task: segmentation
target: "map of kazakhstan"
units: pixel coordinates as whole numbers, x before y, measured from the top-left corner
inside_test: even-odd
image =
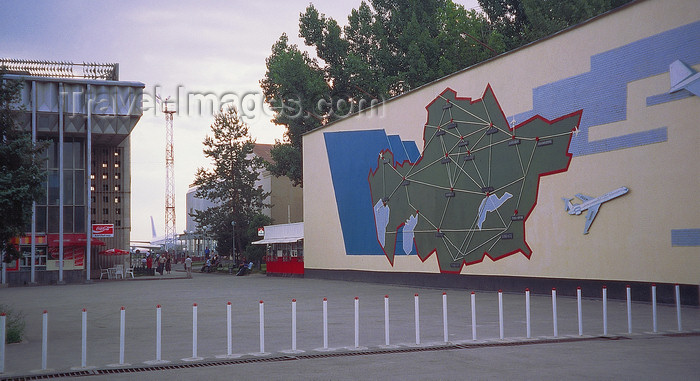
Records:
[[[395,255],[416,253],[423,260],[436,252],[441,272],[459,272],[462,266],[480,262],[486,256],[496,260],[521,251],[528,259],[532,253],[525,240],[525,222],[535,207],[540,176],[566,171],[572,156],[567,153],[572,133],[577,132],[582,110],[552,121],[536,116],[517,125],[509,124],[489,85],[481,99],[458,98],[453,90],[447,89],[426,107],[428,115],[424,130],[424,147],[421,157],[414,162],[396,163],[392,152],[386,149],[379,154],[376,170],[370,171],[369,180],[378,240],[391,264]]]

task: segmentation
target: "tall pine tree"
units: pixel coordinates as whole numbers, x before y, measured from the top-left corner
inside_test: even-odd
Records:
[[[196,196],[209,200],[219,206],[200,211],[195,211],[192,215],[197,223],[211,233],[218,242],[218,251],[225,254],[230,252],[235,243],[236,253],[241,253],[250,241],[246,232],[251,222],[267,205],[264,201],[269,194],[255,184],[260,172],[264,167],[263,159],[253,155],[254,140],[250,137],[248,125],[241,120],[235,108],[231,107],[215,115],[215,121],[211,126],[212,136],[207,136],[203,143],[205,156],[211,160],[213,165],[211,169],[199,168],[196,173],[193,186],[197,186]],[[232,242],[232,221],[235,222],[235,236]]]

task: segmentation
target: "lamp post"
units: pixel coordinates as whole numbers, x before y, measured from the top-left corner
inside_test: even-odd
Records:
[[[236,261],[235,246],[235,221],[233,221],[231,222],[232,228],[232,260]]]

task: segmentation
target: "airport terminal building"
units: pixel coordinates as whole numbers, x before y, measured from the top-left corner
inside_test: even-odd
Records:
[[[45,198],[33,205],[32,222],[25,235],[15,240],[22,253],[20,260],[10,264],[7,269],[7,281],[12,285],[78,282],[100,275],[97,253],[111,248],[128,249],[130,237],[130,152],[129,135],[142,115],[142,103],[143,83],[120,81],[118,64],[77,64],[58,62],[0,59],[0,65],[4,70],[2,81],[19,81],[23,84],[16,123],[31,134],[34,141],[48,141],[48,147],[44,153],[46,161]]]
[[[304,246],[305,276],[488,290],[549,292],[553,286],[563,294],[575,295],[577,285],[582,287],[584,296],[599,297],[605,284],[611,297],[623,297],[626,284],[635,287],[633,299],[648,300],[652,282],[658,285],[660,301],[673,301],[673,284],[680,284],[684,303],[697,304],[700,266],[700,211],[695,193],[700,189],[700,127],[700,8],[695,0],[647,0],[634,2],[556,34],[425,85],[374,107],[304,135],[304,160]]]

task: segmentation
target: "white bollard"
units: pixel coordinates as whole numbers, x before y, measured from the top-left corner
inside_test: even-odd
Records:
[[[503,307],[502,290],[498,289],[498,298],[499,320],[499,337],[500,339],[504,339],[504,326]]]
[[[606,336],[608,335],[607,313],[607,288],[604,284],[602,287],[602,293],[603,315],[603,335]]]
[[[81,367],[83,368],[87,367],[87,363],[86,359],[87,355],[87,312],[84,307],[82,310],[82,333],[81,338],[82,336],[81,343]]]
[[[44,310],[42,316],[42,356],[41,369],[46,370],[47,368],[48,338],[47,339],[48,331],[48,315],[47,310]]]
[[[327,302],[327,298],[324,297],[323,300],[323,349],[328,349],[328,327]]]
[[[447,296],[446,292],[443,292],[442,297],[443,306],[442,304],[443,314],[443,330],[444,342],[447,343],[449,342],[448,337],[448,330],[447,309]]]
[[[581,293],[582,295],[581,286],[577,287],[577,301],[578,321],[578,328],[579,336],[583,335],[582,314],[582,304]]]
[[[529,288],[525,288],[526,309],[526,336],[528,339],[531,338],[531,319],[530,298],[530,292]]]
[[[260,353],[265,353],[264,346],[264,304],[263,300],[260,300],[259,304],[260,324]]]
[[[682,331],[681,312],[681,306],[680,291],[679,284],[675,284],[675,295],[676,303],[677,317],[677,321],[678,331],[680,332]]]
[[[354,300],[354,347],[357,348],[359,347],[359,298],[356,296]]]
[[[656,284],[652,284],[651,288],[652,292],[652,317],[653,333],[657,333],[657,299],[656,288]]]
[[[628,335],[632,333],[632,326],[631,305],[631,289],[629,285],[627,285],[626,288],[626,293],[627,313],[628,331]]]
[[[0,315],[0,374],[4,373],[5,365],[5,349],[6,343],[5,345],[6,339],[6,313],[2,312]]]
[[[291,303],[292,313],[292,351],[296,351],[297,349],[297,318],[296,313],[297,315],[296,306],[296,299],[292,299],[292,305]]]
[[[197,304],[193,302],[192,313],[192,358],[194,359],[198,357],[197,354]]]
[[[385,345],[388,346],[390,345],[390,335],[389,314],[389,299],[388,295],[385,295],[384,300],[384,305],[385,327]]]
[[[472,333],[472,338],[475,342],[477,340],[476,327],[476,313],[475,296],[475,292],[471,291],[471,313]]]
[[[420,328],[419,307],[419,296],[417,292],[414,296],[414,304],[415,326],[415,337],[416,345],[420,345]]]
[[[553,324],[553,334],[555,338],[558,337],[557,313],[556,296],[556,289],[552,287],[552,304]]]
[[[120,365],[124,365],[125,346],[125,307],[122,306],[120,310],[120,342],[119,363]]]
[[[161,320],[162,322],[161,315],[161,305],[157,305],[156,308],[156,361],[161,361]]]
[[[232,320],[231,305],[231,301],[227,302],[227,355],[230,356],[232,355]]]

